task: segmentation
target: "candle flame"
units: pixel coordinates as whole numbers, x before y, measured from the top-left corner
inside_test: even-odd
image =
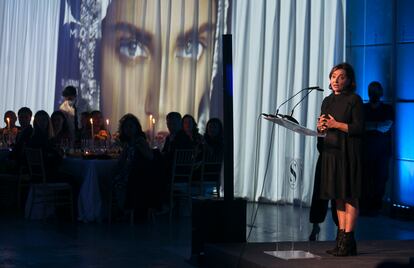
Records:
[[[90,122],[93,126],[93,120],[94,119],[90,118]]]
[[[106,119],[106,124],[109,125],[109,119]]]
[[[152,124],[155,125],[155,118],[152,118]]]

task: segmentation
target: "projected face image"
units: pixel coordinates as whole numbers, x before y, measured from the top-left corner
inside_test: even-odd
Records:
[[[209,92],[213,57],[214,32],[216,19],[216,6],[215,1],[196,1],[164,0],[156,1],[134,0],[116,0],[111,2],[103,26],[102,49],[102,69],[101,73],[102,81],[101,97],[104,114],[111,118],[111,122],[116,122],[126,113],[134,113],[143,123],[143,129],[148,128],[147,119],[151,113],[157,120],[157,130],[166,129],[165,122],[165,115],[171,111],[177,111],[183,114],[191,114],[197,119],[200,104],[205,94]]]

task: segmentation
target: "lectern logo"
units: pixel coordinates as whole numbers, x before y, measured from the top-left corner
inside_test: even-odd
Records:
[[[289,166],[289,172],[288,176],[289,184],[291,189],[296,189],[297,185],[298,169],[298,165],[297,161],[293,159],[290,163]]]

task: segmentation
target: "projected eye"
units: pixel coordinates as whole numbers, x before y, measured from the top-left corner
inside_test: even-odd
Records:
[[[121,56],[125,57],[130,60],[134,60],[140,58],[146,58],[149,56],[148,49],[144,44],[135,39],[121,39],[119,45],[119,52]]]
[[[194,42],[190,40],[183,44],[184,45],[179,45],[177,48],[175,53],[176,57],[186,58],[190,58],[198,60],[201,56],[205,48],[203,44],[200,41]]]

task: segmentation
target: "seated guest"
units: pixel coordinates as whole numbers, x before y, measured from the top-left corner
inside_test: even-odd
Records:
[[[169,135],[166,137],[162,152],[165,157],[167,161],[172,161],[173,156],[176,149],[192,149],[192,142],[191,140],[182,129],[182,122],[181,115],[177,112],[170,112],[166,117],[167,127],[169,131]]]
[[[203,146],[204,160],[206,164],[204,166],[204,181],[215,181],[216,183],[220,182],[220,177],[222,164],[224,143],[223,138],[223,127],[220,119],[216,118],[211,118],[207,123],[205,133],[203,137]],[[220,189],[217,183],[217,194]]]
[[[54,142],[59,146],[69,146],[73,144],[73,138],[70,133],[69,128],[66,117],[65,116],[63,112],[59,111],[54,111],[51,116],[51,120],[54,136]]]
[[[56,146],[53,142],[53,131],[48,113],[40,109],[35,115],[33,125],[33,133],[28,142],[27,143],[26,148],[42,149],[42,151],[45,170],[48,177],[52,177],[58,173],[57,168],[60,163],[62,159],[62,155],[60,151],[56,150]]]
[[[93,125],[94,139],[97,140],[106,140],[109,136],[109,134],[107,130],[106,129],[104,120],[101,112],[96,110],[97,111],[92,111],[90,114],[91,118],[93,121]]]
[[[17,120],[17,116],[16,115],[13,111],[9,110],[4,115],[4,121],[6,124],[5,128],[1,129],[0,130],[0,138],[6,143],[10,145],[10,144],[14,144],[16,138],[17,132],[18,134],[19,129],[15,124]]]
[[[193,145],[194,149],[198,150],[200,145],[202,141],[202,137],[198,130],[196,121],[195,120],[191,115],[187,114],[182,118],[182,128],[187,136],[189,137]]]
[[[91,139],[91,127],[90,120],[91,116],[89,112],[85,111],[86,112],[82,112],[80,116],[80,129],[78,130],[77,139],[79,141],[87,139]]]
[[[20,130],[17,134],[15,144],[12,148],[11,159],[15,161],[16,167],[20,169],[25,165],[26,161],[24,153],[24,149],[32,134],[33,129],[30,123],[32,116],[32,111],[26,107],[22,107],[18,112],[18,118],[20,126]]]
[[[165,192],[164,197],[164,202],[168,202],[169,198],[169,193],[168,189],[170,185],[173,165],[174,156],[176,149],[193,149],[193,145],[191,139],[186,134],[182,128],[182,121],[180,113],[176,112],[169,112],[166,117],[166,122],[169,133],[165,139],[164,145],[162,150],[163,162],[161,165],[164,172],[163,176],[162,183],[166,187],[161,190]]]
[[[223,127],[221,122],[220,119],[216,118],[211,118],[207,123],[206,127],[206,131],[203,138],[204,148],[210,152],[208,153],[218,154],[222,155],[223,153],[223,149],[224,145],[223,140]]]
[[[121,209],[137,209],[139,213],[142,212],[141,216],[145,216],[144,210],[148,208],[153,191],[152,170],[151,165],[154,155],[152,150],[147,142],[144,132],[138,118],[131,114],[126,114],[121,119],[119,123],[119,138],[123,147],[118,163],[117,171],[112,184],[115,197],[118,204]]]

